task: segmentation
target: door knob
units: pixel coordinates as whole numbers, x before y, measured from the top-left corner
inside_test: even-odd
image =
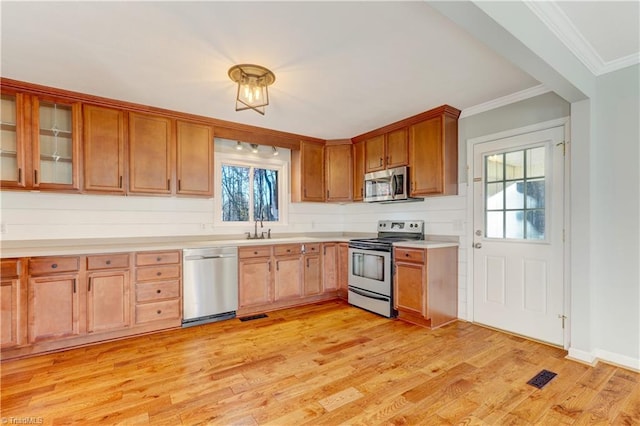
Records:
[[[476,243],[472,246],[477,249],[478,249],[482,248],[482,244],[480,243]]]

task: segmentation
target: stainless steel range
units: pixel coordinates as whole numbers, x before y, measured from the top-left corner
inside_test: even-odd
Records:
[[[395,317],[396,313],[393,307],[393,242],[419,240],[424,240],[424,221],[383,220],[378,222],[378,238],[353,239],[349,240],[349,253],[348,300],[350,304],[354,305],[386,317]]]

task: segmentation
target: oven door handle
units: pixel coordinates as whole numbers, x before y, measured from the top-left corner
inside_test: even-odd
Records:
[[[366,293],[354,288],[349,288],[348,290],[353,292],[364,297],[370,298],[376,300],[385,301],[389,301],[389,298],[381,296],[377,296],[373,295],[370,293]]]

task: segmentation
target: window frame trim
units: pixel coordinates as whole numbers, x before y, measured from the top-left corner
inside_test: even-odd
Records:
[[[269,158],[224,152],[216,152],[214,163],[214,183],[217,197],[214,197],[213,225],[230,228],[233,227],[246,227],[246,225],[255,223],[252,221],[222,221],[222,164],[244,167],[273,169],[278,171],[278,178],[279,220],[265,222],[270,228],[288,226],[288,201],[289,192],[288,188],[289,176],[289,162],[284,159],[276,158]],[[253,212],[253,199],[250,197],[250,212]]]

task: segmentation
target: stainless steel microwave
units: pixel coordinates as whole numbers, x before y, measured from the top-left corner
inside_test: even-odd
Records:
[[[371,202],[413,201],[420,200],[409,196],[410,187],[409,184],[410,177],[408,167],[404,166],[365,174],[364,179],[364,202]]]

